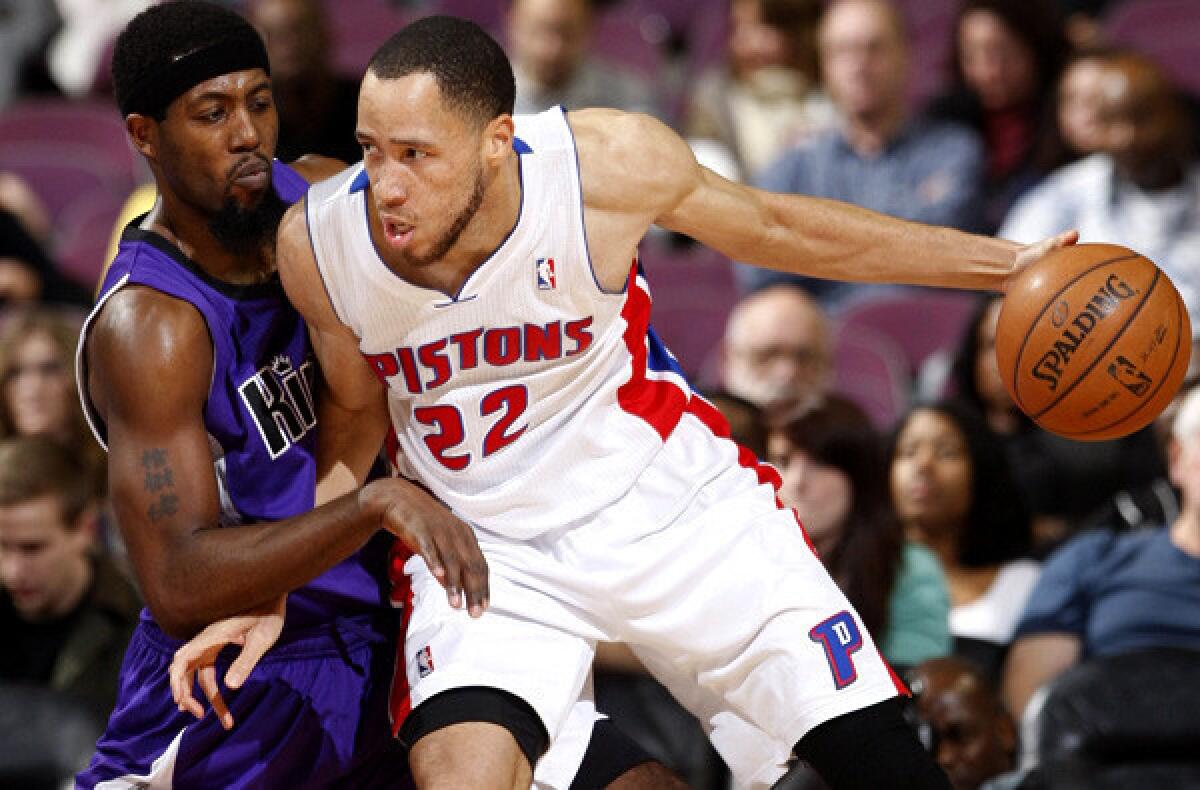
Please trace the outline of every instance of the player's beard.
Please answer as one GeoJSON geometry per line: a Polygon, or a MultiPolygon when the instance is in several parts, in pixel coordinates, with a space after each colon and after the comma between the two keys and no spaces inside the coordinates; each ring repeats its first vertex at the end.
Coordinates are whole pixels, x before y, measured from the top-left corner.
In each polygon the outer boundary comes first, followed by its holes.
{"type": "Polygon", "coordinates": [[[437,262],[443,258],[457,242],[464,231],[476,214],[482,204],[486,190],[486,184],[481,165],[476,170],[472,192],[462,210],[457,214],[447,230],[437,241],[429,253],[413,261],[418,267],[437,262]]]}
{"type": "Polygon", "coordinates": [[[259,201],[249,208],[243,207],[231,196],[226,198],[220,210],[208,220],[208,228],[216,240],[233,255],[244,255],[254,253],[268,243],[273,244],[279,224],[288,207],[275,191],[273,184],[269,184],[259,201]]]}

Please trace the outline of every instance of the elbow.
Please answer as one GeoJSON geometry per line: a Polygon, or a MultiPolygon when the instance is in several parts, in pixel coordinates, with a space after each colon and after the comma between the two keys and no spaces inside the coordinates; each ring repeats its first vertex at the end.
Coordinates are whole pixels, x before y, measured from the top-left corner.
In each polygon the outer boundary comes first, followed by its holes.
{"type": "Polygon", "coordinates": [[[168,583],[149,584],[143,592],[147,605],[158,627],[171,638],[181,640],[188,640],[210,623],[215,617],[206,618],[194,594],[173,587],[168,583]]]}

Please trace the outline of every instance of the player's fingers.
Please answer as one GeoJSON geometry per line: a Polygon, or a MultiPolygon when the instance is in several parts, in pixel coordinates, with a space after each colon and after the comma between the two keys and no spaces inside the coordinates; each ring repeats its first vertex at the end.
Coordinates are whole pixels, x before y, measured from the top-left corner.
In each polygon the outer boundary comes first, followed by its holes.
{"type": "Polygon", "coordinates": [[[1016,276],[1028,266],[1034,263],[1053,251],[1077,243],[1079,236],[1078,231],[1070,230],[1045,239],[1039,242],[1023,247],[1018,253],[1014,270],[1005,283],[1006,290],[1016,276]]]}
{"type": "Polygon", "coordinates": [[[231,729],[233,725],[233,720],[221,693],[217,680],[215,667],[211,665],[201,668],[198,674],[198,679],[202,689],[212,705],[213,711],[223,727],[227,730],[231,729]]]}
{"type": "Polygon", "coordinates": [[[462,607],[462,585],[463,568],[460,556],[455,546],[453,535],[446,529],[437,529],[432,532],[431,539],[438,556],[438,561],[444,572],[439,579],[445,588],[450,606],[456,609],[462,607]]]}
{"type": "Polygon", "coordinates": [[[180,710],[190,713],[198,719],[203,718],[204,708],[195,697],[192,692],[194,681],[194,673],[191,668],[177,658],[170,668],[172,694],[175,702],[180,710]]]}
{"type": "Polygon", "coordinates": [[[468,611],[472,617],[480,617],[489,604],[490,596],[488,566],[473,530],[465,523],[457,520],[451,531],[454,539],[455,551],[461,566],[461,574],[462,588],[465,595],[468,611]]]}
{"type": "Polygon", "coordinates": [[[225,683],[228,688],[237,689],[241,687],[245,680],[266,652],[274,643],[277,635],[274,630],[264,625],[260,624],[251,629],[244,637],[244,644],[241,651],[230,667],[225,678],[225,683]]]}

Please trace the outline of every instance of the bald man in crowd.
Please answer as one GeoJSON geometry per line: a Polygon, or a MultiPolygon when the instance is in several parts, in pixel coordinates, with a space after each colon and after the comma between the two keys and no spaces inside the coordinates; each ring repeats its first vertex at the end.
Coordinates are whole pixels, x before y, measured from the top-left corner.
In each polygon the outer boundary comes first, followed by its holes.
{"type": "MultiPolygon", "coordinates": [[[[980,227],[983,149],[975,133],[961,126],[911,115],[908,102],[909,69],[908,34],[898,9],[886,0],[836,0],[824,14],[818,30],[818,53],[824,84],[840,116],[840,124],[805,141],[784,154],[760,173],[757,185],[770,191],[837,199],[904,219],[970,230],[980,227]]],[[[795,277],[761,268],[739,267],[739,282],[749,290],[778,281],[801,282],[827,310],[835,311],[853,301],[858,301],[895,287],[795,277]]]]}
{"type": "Polygon", "coordinates": [[[1100,139],[1103,150],[1054,172],[1015,205],[998,235],[1014,240],[1040,238],[1039,234],[1077,227],[1082,242],[1104,241],[1126,245],[1151,258],[1166,272],[1185,300],[1194,325],[1200,317],[1200,166],[1192,149],[1192,130],[1189,116],[1178,92],[1154,63],[1141,55],[1129,53],[1114,56],[1106,62],[1101,80],[1100,139]]]}
{"type": "Polygon", "coordinates": [[[831,335],[827,317],[819,304],[800,287],[789,284],[777,284],[748,295],[735,306],[728,319],[724,338],[722,376],[725,390],[758,405],[769,423],[781,423],[809,408],[827,392],[832,384],[831,335]]]}

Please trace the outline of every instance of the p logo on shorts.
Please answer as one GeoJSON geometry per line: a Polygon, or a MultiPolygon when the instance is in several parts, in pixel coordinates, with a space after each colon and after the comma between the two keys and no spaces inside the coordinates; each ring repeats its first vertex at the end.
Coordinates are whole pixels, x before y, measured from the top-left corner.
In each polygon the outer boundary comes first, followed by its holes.
{"type": "Polygon", "coordinates": [[[836,687],[839,691],[857,680],[857,673],[853,660],[853,654],[863,646],[862,636],[858,626],[852,615],[845,610],[819,623],[809,631],[809,638],[823,645],[836,687]]]}

